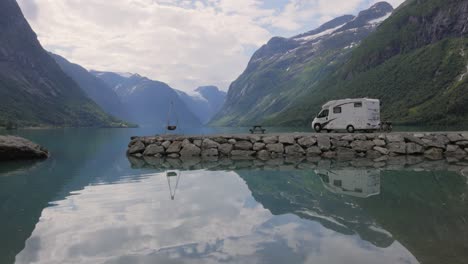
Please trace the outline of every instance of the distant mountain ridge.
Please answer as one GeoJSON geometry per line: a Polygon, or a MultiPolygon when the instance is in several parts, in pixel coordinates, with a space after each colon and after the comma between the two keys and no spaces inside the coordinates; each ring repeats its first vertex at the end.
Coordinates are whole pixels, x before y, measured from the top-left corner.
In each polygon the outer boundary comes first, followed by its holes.
{"type": "Polygon", "coordinates": [[[92,101],[86,95],[74,81],[62,71],[57,64],[42,47],[38,40],[36,35],[28,24],[15,0],[2,0],[0,6],[0,124],[9,121],[14,121],[23,126],[117,126],[122,122],[103,112],[101,108],[92,101]]]}
{"type": "Polygon", "coordinates": [[[392,6],[385,2],[380,2],[361,12],[358,16],[346,15],[336,18],[309,32],[289,38],[275,37],[254,53],[245,71],[230,85],[225,105],[209,124],[220,126],[254,125],[273,119],[279,114],[294,106],[294,102],[300,99],[313,89],[314,85],[319,82],[329,74],[333,73],[340,64],[348,59],[352,51],[367,37],[393,12],[392,6]]]}
{"type": "Polygon", "coordinates": [[[120,119],[125,119],[130,118],[118,95],[102,80],[98,78],[79,65],[70,62],[64,58],[56,54],[50,53],[50,54],[55,60],[64,72],[72,78],[85,91],[87,95],[101,107],[106,112],[120,119]]]}
{"type": "Polygon", "coordinates": [[[152,126],[154,125],[163,127],[167,125],[168,121],[172,123],[177,123],[182,127],[197,127],[203,125],[198,118],[187,106],[175,90],[165,83],[148,79],[137,74],[130,75],[124,75],[111,72],[105,72],[91,71],[91,73],[105,82],[118,96],[129,113],[129,120],[143,126],[152,126]],[[170,110],[173,103],[173,111],[170,110]]]}
{"type": "Polygon", "coordinates": [[[227,93],[223,91],[219,90],[219,88],[215,86],[202,86],[195,89],[194,93],[188,94],[181,91],[177,91],[182,99],[193,113],[195,113],[202,123],[204,124],[208,123],[211,119],[222,107],[225,101],[227,93]]]}

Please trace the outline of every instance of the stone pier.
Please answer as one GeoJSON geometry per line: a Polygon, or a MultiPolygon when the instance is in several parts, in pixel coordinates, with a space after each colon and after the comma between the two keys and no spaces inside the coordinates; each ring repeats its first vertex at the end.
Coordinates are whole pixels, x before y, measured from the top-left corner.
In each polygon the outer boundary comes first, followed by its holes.
{"type": "Polygon", "coordinates": [[[226,157],[237,159],[253,158],[264,160],[292,157],[320,157],[324,159],[350,160],[357,158],[367,158],[375,161],[384,160],[389,157],[404,156],[418,156],[428,160],[441,160],[445,159],[451,161],[468,162],[468,132],[432,132],[404,133],[397,132],[385,134],[376,133],[364,134],[332,134],[296,133],[253,135],[217,135],[195,136],[162,135],[139,137],[132,137],[128,147],[127,155],[138,158],[146,157],[169,158],[199,157],[203,158],[218,157],[226,157]]]}

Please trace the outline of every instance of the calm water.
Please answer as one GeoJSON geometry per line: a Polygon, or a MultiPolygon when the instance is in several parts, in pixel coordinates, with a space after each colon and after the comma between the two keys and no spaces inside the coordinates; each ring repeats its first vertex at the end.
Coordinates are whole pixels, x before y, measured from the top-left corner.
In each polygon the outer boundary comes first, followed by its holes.
{"type": "MultiPolygon", "coordinates": [[[[327,169],[307,168],[299,169],[286,167],[281,171],[231,168],[220,170],[206,168],[170,171],[151,167],[133,168],[124,154],[130,135],[144,135],[155,133],[150,129],[67,129],[53,130],[19,131],[20,135],[47,146],[53,155],[48,161],[37,163],[8,163],[0,166],[0,263],[249,263],[358,263],[468,263],[468,179],[463,173],[444,170],[422,171],[418,169],[384,168],[380,169],[331,166],[327,169]]],[[[191,133],[204,134],[230,131],[205,129],[200,131],[186,130],[191,133]]]]}

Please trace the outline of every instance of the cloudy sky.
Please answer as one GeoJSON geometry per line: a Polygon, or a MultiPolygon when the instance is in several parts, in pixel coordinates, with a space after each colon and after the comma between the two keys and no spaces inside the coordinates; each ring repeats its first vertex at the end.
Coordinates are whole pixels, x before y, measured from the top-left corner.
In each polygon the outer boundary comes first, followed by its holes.
{"type": "MultiPolygon", "coordinates": [[[[291,36],[314,28],[330,19],[343,14],[357,14],[359,10],[367,8],[379,0],[190,0],[18,0],[23,12],[45,48],[89,69],[136,73],[165,82],[178,89],[189,91],[201,85],[216,85],[225,90],[244,70],[253,52],[273,36],[291,36]]],[[[388,0],[395,8],[404,0],[388,0]]]]}

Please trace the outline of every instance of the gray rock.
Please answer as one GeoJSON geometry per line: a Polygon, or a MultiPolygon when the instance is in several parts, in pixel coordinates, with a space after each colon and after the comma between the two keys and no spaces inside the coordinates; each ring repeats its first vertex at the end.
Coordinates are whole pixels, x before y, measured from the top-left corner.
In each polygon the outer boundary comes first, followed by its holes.
{"type": "Polygon", "coordinates": [[[144,156],[153,156],[157,154],[161,154],[165,152],[165,151],[164,147],[159,145],[154,144],[150,144],[152,145],[147,146],[143,153],[144,156]]]}
{"type": "Polygon", "coordinates": [[[358,135],[354,135],[354,140],[357,140],[366,141],[367,139],[366,135],[360,134],[356,134],[358,135]]]}
{"type": "Polygon", "coordinates": [[[415,143],[422,146],[426,146],[425,142],[420,138],[416,137],[412,135],[405,135],[405,137],[404,137],[406,141],[413,143],[415,143]]]}
{"type": "Polygon", "coordinates": [[[234,145],[234,149],[239,150],[252,150],[253,146],[253,144],[249,141],[239,141],[234,145]]]}
{"type": "Polygon", "coordinates": [[[439,148],[432,148],[424,152],[424,156],[429,159],[432,160],[439,160],[443,159],[443,150],[439,148]]]}
{"type": "Polygon", "coordinates": [[[220,153],[227,156],[230,155],[230,154],[233,149],[233,145],[232,145],[228,143],[224,143],[226,144],[221,144],[219,147],[219,149],[220,153]]]}
{"type": "Polygon", "coordinates": [[[294,156],[301,156],[306,154],[306,153],[303,148],[299,145],[297,144],[293,144],[295,145],[290,145],[285,147],[285,152],[287,155],[294,156]]]}
{"type": "Polygon", "coordinates": [[[290,135],[289,134],[285,135],[280,135],[278,141],[280,142],[278,143],[289,144],[295,144],[295,142],[294,135],[290,135]]]}
{"type": "Polygon", "coordinates": [[[447,145],[446,150],[448,152],[455,152],[461,149],[460,148],[458,145],[447,145]]]}
{"type": "Polygon", "coordinates": [[[321,149],[317,146],[313,146],[309,148],[308,148],[306,152],[308,156],[316,156],[321,154],[322,153],[321,149]]]}
{"type": "Polygon", "coordinates": [[[375,145],[373,142],[374,141],[368,141],[356,140],[351,143],[351,148],[356,151],[361,152],[365,152],[372,149],[375,145]]]}
{"type": "Polygon", "coordinates": [[[12,136],[0,136],[0,161],[11,160],[24,160],[41,159],[45,159],[49,157],[49,153],[47,149],[29,140],[20,137],[12,136]]]}
{"type": "Polygon", "coordinates": [[[166,149],[171,145],[171,142],[169,141],[164,141],[161,145],[166,149]]]}
{"type": "Polygon", "coordinates": [[[459,141],[463,141],[464,139],[460,134],[450,133],[446,135],[448,136],[447,137],[449,141],[454,143],[459,141]]]}
{"type": "Polygon", "coordinates": [[[253,149],[254,151],[258,151],[264,149],[264,147],[267,145],[264,143],[260,143],[258,142],[253,145],[253,149]]]}
{"type": "Polygon", "coordinates": [[[456,142],[456,146],[457,145],[461,147],[464,148],[468,147],[468,141],[467,141],[463,140],[465,141],[460,141],[456,142]]]}
{"type": "Polygon", "coordinates": [[[354,137],[351,135],[346,135],[342,137],[341,136],[341,140],[347,141],[350,142],[354,140],[354,137]]]}
{"type": "Polygon", "coordinates": [[[382,147],[377,146],[373,148],[373,149],[383,155],[387,155],[391,152],[387,149],[382,147]]]}
{"type": "Polygon", "coordinates": [[[447,136],[443,135],[436,135],[435,137],[437,141],[444,145],[446,145],[450,143],[450,141],[447,136]]]}
{"type": "Polygon", "coordinates": [[[402,141],[398,142],[395,142],[387,144],[387,148],[391,153],[402,154],[406,154],[406,143],[402,141]]]}
{"type": "Polygon", "coordinates": [[[229,143],[227,142],[229,141],[225,138],[221,137],[214,137],[216,138],[212,138],[212,140],[219,144],[229,143]]]}
{"type": "Polygon", "coordinates": [[[416,154],[423,154],[425,149],[424,148],[424,147],[415,143],[411,142],[406,144],[406,153],[411,155],[416,154]]]}
{"type": "Polygon", "coordinates": [[[276,153],[284,153],[284,148],[283,144],[279,143],[275,143],[277,144],[267,144],[266,147],[268,151],[276,153]]]}
{"type": "Polygon", "coordinates": [[[404,137],[400,134],[390,134],[386,135],[386,138],[388,142],[402,142],[404,141],[404,137]]]}
{"type": "Polygon", "coordinates": [[[230,139],[229,138],[228,143],[233,145],[237,143],[238,142],[234,139],[230,139]]]}
{"type": "Polygon", "coordinates": [[[170,158],[179,158],[180,156],[180,154],[178,153],[172,153],[167,156],[170,158]]]}
{"type": "MultiPolygon", "coordinates": [[[[138,153],[142,153],[145,149],[145,146],[143,142],[139,141],[138,141],[132,145],[128,150],[127,152],[130,156],[131,155],[138,153]]],[[[0,150],[0,153],[5,152],[5,150],[0,150]]],[[[0,147],[2,145],[1,141],[0,143],[0,147]]],[[[2,156],[1,154],[0,156],[2,156]]]]}
{"type": "Polygon", "coordinates": [[[255,151],[241,150],[234,150],[231,152],[231,156],[236,157],[250,157],[257,153],[255,151]]]}
{"type": "Polygon", "coordinates": [[[182,147],[182,142],[180,141],[175,141],[167,148],[166,152],[169,153],[179,153],[182,147]]]}
{"type": "Polygon", "coordinates": [[[348,141],[332,139],[331,141],[332,147],[336,148],[340,148],[340,147],[344,148],[349,146],[349,142],[348,141]]]}
{"type": "Polygon", "coordinates": [[[317,137],[317,143],[319,148],[323,151],[325,151],[330,150],[331,146],[330,138],[325,136],[321,136],[317,137]]]}
{"type": "Polygon", "coordinates": [[[336,157],[337,155],[337,153],[333,151],[329,151],[322,153],[322,155],[321,156],[326,159],[332,159],[336,157]]]}
{"type": "Polygon", "coordinates": [[[317,142],[316,138],[310,136],[306,136],[298,139],[298,144],[302,146],[307,148],[312,146],[316,144],[317,142]]]}
{"type": "Polygon", "coordinates": [[[196,139],[198,140],[194,140],[193,143],[195,146],[200,147],[202,146],[202,140],[196,139]]]}
{"type": "Polygon", "coordinates": [[[267,144],[274,144],[278,142],[278,137],[276,136],[266,136],[262,138],[263,142],[267,144]]]}
{"type": "Polygon", "coordinates": [[[220,145],[216,142],[210,139],[204,139],[202,143],[202,149],[217,149],[219,146],[220,145]]]}
{"type": "Polygon", "coordinates": [[[437,141],[434,137],[433,139],[423,138],[422,140],[425,144],[425,146],[435,148],[445,149],[446,148],[444,143],[437,141]]]}
{"type": "Polygon", "coordinates": [[[248,138],[249,139],[251,143],[255,143],[261,141],[261,136],[257,135],[249,135],[248,138]]]}
{"type": "Polygon", "coordinates": [[[270,157],[270,153],[266,150],[259,150],[261,151],[257,152],[257,157],[263,160],[268,160],[270,157]]]}
{"type": "Polygon", "coordinates": [[[203,149],[201,153],[202,157],[214,157],[219,156],[219,154],[218,149],[214,148],[209,148],[207,149],[203,149]]]}
{"type": "Polygon", "coordinates": [[[375,145],[375,146],[382,147],[386,146],[386,144],[385,140],[379,139],[374,139],[373,142],[375,145]]]}
{"type": "Polygon", "coordinates": [[[184,147],[189,144],[192,144],[189,139],[184,139],[182,142],[182,147],[184,147]]]}
{"type": "Polygon", "coordinates": [[[190,143],[188,144],[183,144],[183,147],[181,151],[180,150],[180,155],[184,157],[188,157],[199,156],[201,153],[201,149],[195,145],[190,143]]]}

